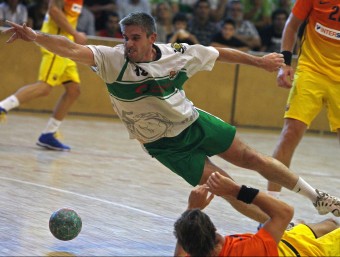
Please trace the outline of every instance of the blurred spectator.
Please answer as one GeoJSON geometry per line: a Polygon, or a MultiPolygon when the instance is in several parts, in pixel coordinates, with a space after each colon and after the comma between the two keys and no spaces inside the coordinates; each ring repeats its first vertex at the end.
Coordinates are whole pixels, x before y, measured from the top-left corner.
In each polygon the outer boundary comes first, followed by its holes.
{"type": "Polygon", "coordinates": [[[242,1],[244,5],[244,18],[252,22],[258,30],[259,31],[266,26],[270,24],[270,19],[273,8],[272,7],[272,0],[242,0],[242,1]]]}
{"type": "Polygon", "coordinates": [[[118,13],[114,12],[110,12],[106,14],[106,16],[105,29],[101,30],[98,32],[97,33],[98,36],[106,37],[119,38],[123,38],[123,36],[121,32],[119,23],[120,19],[118,13]]]}
{"type": "Polygon", "coordinates": [[[35,30],[40,30],[42,26],[45,16],[46,13],[48,9],[49,0],[42,0],[31,4],[28,7],[28,19],[27,24],[35,30]]]}
{"type": "Polygon", "coordinates": [[[168,3],[165,2],[157,4],[155,17],[157,29],[157,41],[160,42],[166,43],[168,38],[173,32],[172,14],[170,5],[168,3]]]}
{"type": "Polygon", "coordinates": [[[295,1],[289,0],[273,0],[273,10],[280,9],[284,9],[289,13],[290,13],[295,1]]]}
{"type": "Polygon", "coordinates": [[[144,12],[150,14],[151,14],[151,9],[148,0],[118,0],[116,1],[117,7],[117,11],[120,17],[120,19],[124,18],[127,14],[134,12],[144,12]]]}
{"type": "Polygon", "coordinates": [[[222,20],[225,14],[226,9],[228,2],[228,0],[217,0],[219,1],[215,2],[214,7],[211,7],[211,19],[216,22],[218,22],[222,20]]]}
{"type": "Polygon", "coordinates": [[[187,31],[188,19],[185,13],[178,13],[174,16],[173,21],[174,33],[170,36],[168,42],[171,43],[186,43],[190,45],[197,44],[199,44],[199,42],[195,35],[194,35],[187,31]]]}
{"type": "Polygon", "coordinates": [[[276,9],[272,14],[272,24],[266,27],[262,30],[260,32],[262,43],[261,51],[268,52],[278,52],[278,54],[281,50],[282,35],[285,24],[288,18],[289,14],[285,9],[276,9]]]}
{"type": "Polygon", "coordinates": [[[194,11],[194,6],[197,1],[198,0],[180,0],[179,3],[179,12],[181,12],[187,14],[187,16],[191,18],[194,11]]]}
{"type": "Polygon", "coordinates": [[[210,4],[208,0],[197,0],[195,5],[194,8],[194,14],[193,18],[189,21],[188,30],[191,33],[195,35],[201,45],[209,46],[210,45],[212,36],[218,32],[218,28],[217,24],[211,21],[210,18],[210,4]]]}
{"type": "Polygon", "coordinates": [[[231,19],[227,18],[222,24],[222,28],[221,31],[220,31],[212,37],[212,41],[211,46],[218,47],[227,47],[237,49],[243,51],[248,51],[250,50],[248,46],[244,43],[235,37],[235,22],[231,19]]]}
{"type": "Polygon", "coordinates": [[[4,2],[0,4],[0,26],[9,26],[4,22],[7,20],[20,24],[27,23],[28,19],[28,13],[27,8],[26,6],[22,4],[20,0],[5,0],[4,2]]]}
{"type": "Polygon", "coordinates": [[[83,5],[81,13],[78,19],[77,30],[77,31],[85,33],[86,35],[90,35],[92,36],[96,35],[95,24],[95,17],[93,13],[88,9],[86,5],[83,5]]]}
{"type": "Polygon", "coordinates": [[[116,2],[115,0],[84,0],[84,5],[94,14],[95,20],[95,30],[98,31],[105,28],[105,16],[106,12],[115,12],[117,11],[116,2]]]}
{"type": "Polygon", "coordinates": [[[235,37],[240,40],[244,43],[252,50],[257,50],[259,49],[261,45],[261,41],[260,36],[256,28],[253,23],[247,20],[244,20],[243,5],[240,0],[233,0],[229,3],[227,11],[227,17],[233,19],[235,22],[236,26],[236,30],[235,37]]]}
{"type": "MultiPolygon", "coordinates": [[[[221,20],[223,18],[228,1],[229,0],[208,0],[208,1],[210,5],[210,16],[211,20],[216,22],[221,20]]],[[[194,7],[197,1],[198,0],[179,0],[179,11],[183,13],[186,13],[189,18],[192,18],[194,11],[194,7]]]]}
{"type": "Polygon", "coordinates": [[[168,3],[170,5],[171,9],[171,11],[173,15],[179,12],[179,4],[180,0],[149,0],[149,1],[151,8],[151,12],[153,16],[156,16],[157,9],[157,5],[161,3],[168,3]]]}

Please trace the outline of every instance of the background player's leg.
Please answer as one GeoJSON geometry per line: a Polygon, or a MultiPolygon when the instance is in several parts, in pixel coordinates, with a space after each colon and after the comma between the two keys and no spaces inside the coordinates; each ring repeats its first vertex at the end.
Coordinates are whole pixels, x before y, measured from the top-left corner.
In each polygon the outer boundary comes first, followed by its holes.
{"type": "Polygon", "coordinates": [[[80,94],[80,88],[79,83],[69,82],[64,84],[65,92],[61,96],[58,101],[54,109],[52,117],[49,120],[47,125],[45,129],[42,133],[38,140],[37,145],[48,148],[48,149],[64,151],[69,151],[70,147],[66,145],[61,143],[56,137],[56,133],[61,124],[61,123],[68,112],[73,103],[76,101],[80,94]]]}
{"type": "MultiPolygon", "coordinates": [[[[273,157],[281,162],[288,167],[290,167],[291,161],[293,157],[294,152],[296,148],[300,142],[307,128],[307,125],[298,120],[290,119],[286,118],[284,121],[284,125],[277,145],[273,153],[273,157]]],[[[281,191],[282,186],[271,181],[268,181],[267,190],[277,192],[281,191]]]]}

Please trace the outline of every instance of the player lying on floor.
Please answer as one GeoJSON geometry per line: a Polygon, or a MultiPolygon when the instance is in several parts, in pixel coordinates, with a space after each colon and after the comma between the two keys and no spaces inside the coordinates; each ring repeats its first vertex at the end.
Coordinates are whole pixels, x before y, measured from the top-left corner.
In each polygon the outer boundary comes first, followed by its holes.
{"type": "Polygon", "coordinates": [[[174,228],[174,234],[177,239],[177,243],[175,251],[175,256],[265,256],[340,256],[340,225],[334,220],[328,219],[316,224],[300,224],[289,230],[286,229],[292,218],[294,213],[293,207],[271,196],[256,189],[238,185],[234,181],[215,172],[208,179],[207,184],[196,187],[192,191],[189,197],[187,209],[175,223],[174,228]],[[255,235],[250,233],[224,236],[216,232],[216,229],[209,216],[201,211],[213,200],[214,194],[221,196],[230,196],[235,198],[248,204],[252,203],[256,205],[271,217],[255,235]]]}

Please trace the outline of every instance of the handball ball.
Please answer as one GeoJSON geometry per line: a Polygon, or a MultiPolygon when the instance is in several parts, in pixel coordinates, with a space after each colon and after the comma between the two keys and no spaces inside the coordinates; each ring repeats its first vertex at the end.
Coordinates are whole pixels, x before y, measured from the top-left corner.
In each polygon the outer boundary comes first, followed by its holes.
{"type": "Polygon", "coordinates": [[[50,231],[57,239],[65,241],[71,240],[75,238],[80,233],[82,226],[82,221],[80,217],[74,210],[67,208],[61,208],[53,213],[50,218],[49,223],[49,227],[50,231]]]}

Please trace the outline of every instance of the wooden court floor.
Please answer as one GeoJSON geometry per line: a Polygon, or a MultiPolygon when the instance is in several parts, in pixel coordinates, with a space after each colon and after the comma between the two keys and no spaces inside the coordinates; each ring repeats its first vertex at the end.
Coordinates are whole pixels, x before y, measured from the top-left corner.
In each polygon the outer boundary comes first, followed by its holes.
{"type": "MultiPolygon", "coordinates": [[[[124,126],[118,121],[106,118],[98,118],[69,116],[60,128],[64,137],[63,141],[72,147],[72,152],[58,152],[39,149],[35,143],[47,121],[49,115],[15,112],[10,112],[7,123],[0,126],[0,256],[171,256],[174,250],[173,223],[186,208],[187,198],[191,188],[186,182],[168,170],[144,152],[137,141],[129,140],[124,126]],[[48,228],[49,218],[52,212],[62,207],[68,207],[77,211],[83,222],[82,232],[73,240],[65,242],[53,237],[48,228]]],[[[292,167],[295,172],[301,175],[314,186],[335,195],[340,196],[340,148],[336,136],[330,135],[306,134],[295,155],[292,167]]],[[[239,214],[222,199],[216,197],[206,210],[221,233],[256,232],[257,223],[239,214]]],[[[262,152],[270,155],[276,143],[280,131],[268,131],[239,129],[238,133],[245,142],[262,152]]],[[[284,189],[282,193],[282,199],[289,202],[296,208],[295,217],[311,222],[316,222],[332,215],[319,216],[308,199],[284,189]]],[[[231,176],[240,183],[264,189],[266,184],[266,180],[256,173],[248,170],[243,170],[214,157],[213,161],[228,171],[231,176]]]]}

